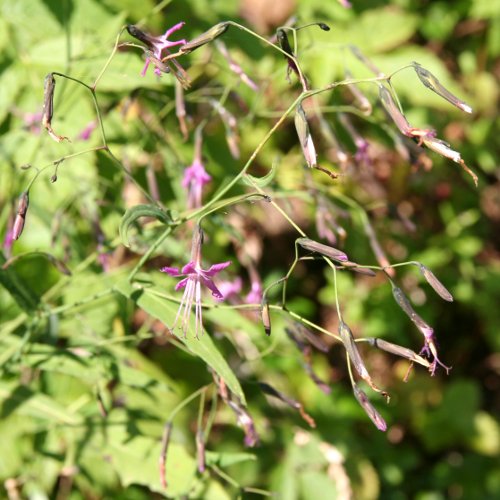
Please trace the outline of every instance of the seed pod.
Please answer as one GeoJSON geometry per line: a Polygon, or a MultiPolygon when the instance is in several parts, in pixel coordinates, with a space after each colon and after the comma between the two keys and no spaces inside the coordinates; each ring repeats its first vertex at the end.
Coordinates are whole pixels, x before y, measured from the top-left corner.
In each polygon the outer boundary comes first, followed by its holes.
{"type": "Polygon", "coordinates": [[[127,31],[131,36],[144,43],[150,47],[152,46],[154,41],[154,37],[146,33],[138,28],[134,25],[127,25],[126,27],[127,31]]]}
{"type": "MultiPolygon", "coordinates": [[[[369,100],[357,86],[354,83],[350,85],[347,85],[347,90],[353,95],[354,99],[358,106],[365,115],[370,115],[372,111],[372,106],[369,100]]],[[[345,73],[345,79],[353,79],[353,76],[350,71],[346,70],[345,73]]]]}
{"type": "Polygon", "coordinates": [[[53,130],[51,124],[54,109],[53,106],[53,99],[55,88],[56,81],[53,75],[53,73],[49,73],[45,78],[44,87],[44,99],[42,120],[42,124],[49,134],[49,136],[57,142],[61,142],[64,140],[70,140],[66,137],[57,135],[53,130]]]}
{"type": "Polygon", "coordinates": [[[421,332],[426,339],[432,338],[433,334],[433,328],[428,325],[414,310],[408,299],[402,290],[398,286],[393,285],[392,290],[393,296],[397,303],[401,308],[408,316],[421,332]]]}
{"type": "Polygon", "coordinates": [[[418,62],[413,62],[412,65],[421,82],[428,88],[449,102],[456,107],[467,113],[472,113],[472,108],[463,101],[459,99],[444,87],[439,81],[431,72],[424,68],[418,62]]]}
{"type": "Polygon", "coordinates": [[[28,191],[24,191],[21,195],[19,199],[16,216],[14,222],[12,230],[12,237],[15,241],[21,236],[25,223],[26,216],[29,205],[29,195],[28,191]]]}
{"type": "Polygon", "coordinates": [[[345,268],[353,271],[357,273],[372,277],[376,277],[376,274],[372,269],[361,267],[357,263],[349,261],[344,261],[346,262],[341,262],[340,265],[345,268]]]}
{"type": "Polygon", "coordinates": [[[384,85],[379,85],[379,97],[385,109],[403,135],[411,136],[410,132],[412,128],[406,118],[400,110],[393,98],[391,93],[384,85]]]}
{"type": "Polygon", "coordinates": [[[365,393],[355,384],[353,386],[353,390],[355,397],[366,413],[378,429],[382,431],[386,431],[387,425],[385,421],[379,413],[371,403],[365,393]]]}
{"type": "Polygon", "coordinates": [[[319,253],[341,263],[349,260],[347,255],[343,252],[333,247],[325,245],[310,239],[306,238],[299,238],[296,243],[307,250],[314,252],[319,253]]]}
{"type": "Polygon", "coordinates": [[[229,22],[221,22],[212,27],[204,33],[196,37],[180,47],[179,52],[182,54],[186,54],[191,52],[206,44],[211,42],[226,32],[230,24],[229,22]]]}
{"type": "Polygon", "coordinates": [[[264,393],[276,398],[280,400],[292,408],[298,411],[303,419],[312,427],[316,427],[316,424],[313,418],[305,412],[302,404],[298,401],[291,398],[280,392],[273,387],[266,383],[259,382],[259,386],[264,393]]]}
{"type": "Polygon", "coordinates": [[[167,488],[166,473],[166,457],[170,440],[171,433],[173,425],[171,421],[170,421],[165,424],[162,437],[161,446],[161,450],[159,460],[160,483],[161,483],[163,488],[167,488]]]}
{"type": "Polygon", "coordinates": [[[317,166],[315,147],[310,133],[306,115],[301,104],[298,104],[295,115],[295,125],[297,133],[304,156],[307,163],[310,168],[313,168],[317,166]]]}
{"type": "Polygon", "coordinates": [[[453,297],[451,294],[446,288],[438,279],[429,268],[420,263],[418,265],[420,271],[426,280],[429,284],[435,291],[440,297],[449,302],[453,302],[453,297]]]}
{"type": "Polygon", "coordinates": [[[390,353],[398,356],[403,357],[411,361],[422,365],[429,369],[430,365],[430,362],[410,349],[394,344],[378,338],[371,338],[367,340],[371,345],[390,353]]]}
{"type": "Polygon", "coordinates": [[[269,305],[267,301],[266,301],[264,297],[261,303],[261,316],[266,335],[270,336],[271,334],[271,320],[270,316],[269,305]]]}
{"type": "Polygon", "coordinates": [[[389,400],[388,393],[382,390],[377,387],[370,376],[355,342],[354,337],[348,325],[341,321],[340,320],[339,329],[339,333],[340,335],[350,361],[361,378],[366,381],[373,390],[380,393],[389,400]]]}
{"type": "Polygon", "coordinates": [[[205,451],[204,434],[200,428],[196,433],[196,444],[197,456],[198,472],[203,473],[206,467],[205,451]]]}

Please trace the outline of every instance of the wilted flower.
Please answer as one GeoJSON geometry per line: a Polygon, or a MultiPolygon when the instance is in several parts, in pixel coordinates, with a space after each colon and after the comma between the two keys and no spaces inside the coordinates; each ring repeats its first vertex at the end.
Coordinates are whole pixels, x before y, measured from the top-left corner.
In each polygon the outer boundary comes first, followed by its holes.
{"type": "Polygon", "coordinates": [[[202,284],[209,289],[214,297],[218,300],[223,300],[223,295],[216,286],[213,281],[213,277],[232,263],[229,261],[212,265],[209,269],[205,270],[201,268],[201,248],[203,236],[201,228],[197,227],[193,236],[191,256],[191,261],[181,269],[170,267],[165,267],[160,270],[174,277],[185,277],[176,285],[175,290],[185,289],[180,305],[173,324],[171,330],[175,329],[181,316],[182,317],[181,329],[185,337],[188,331],[191,310],[194,303],[195,309],[195,337],[198,338],[199,331],[203,331],[202,318],[201,291],[202,284]]]}
{"type": "MultiPolygon", "coordinates": [[[[146,63],[140,75],[144,76],[150,64],[153,63],[154,67],[154,72],[157,76],[161,76],[161,72],[170,72],[169,64],[161,62],[164,54],[169,55],[170,53],[168,49],[175,46],[184,45],[187,41],[183,39],[176,41],[169,41],[168,38],[171,34],[180,29],[184,26],[185,22],[181,22],[166,30],[164,35],[157,37],[148,34],[142,31],[133,25],[128,25],[127,30],[130,35],[146,44],[149,50],[146,53],[146,63]]],[[[176,67],[177,71],[174,71],[176,77],[183,85],[189,87],[187,75],[181,66],[173,58],[169,61],[176,67]]]]}
{"type": "Polygon", "coordinates": [[[317,155],[310,131],[306,115],[300,102],[297,106],[295,116],[295,125],[304,157],[309,167],[313,168],[317,166],[317,161],[316,159],[317,155]]]}

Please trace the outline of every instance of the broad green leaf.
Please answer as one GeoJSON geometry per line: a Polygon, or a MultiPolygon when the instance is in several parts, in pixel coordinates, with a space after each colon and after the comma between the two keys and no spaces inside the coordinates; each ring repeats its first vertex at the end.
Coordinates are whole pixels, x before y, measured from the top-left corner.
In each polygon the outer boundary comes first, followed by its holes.
{"type": "Polygon", "coordinates": [[[138,218],[143,217],[154,217],[168,225],[172,220],[169,213],[154,205],[137,205],[127,210],[122,219],[119,229],[120,236],[124,245],[130,248],[130,244],[128,238],[128,231],[131,225],[135,223],[138,218]]]}
{"type": "MultiPolygon", "coordinates": [[[[146,436],[135,434],[124,425],[109,426],[108,433],[109,440],[106,445],[106,449],[109,454],[110,460],[124,487],[134,484],[138,484],[146,486],[151,490],[159,493],[166,494],[170,497],[178,497],[188,494],[196,478],[196,462],[186,451],[184,447],[174,442],[170,443],[167,451],[166,474],[167,487],[165,491],[160,482],[160,477],[158,463],[161,451],[161,444],[159,440],[146,436]]],[[[109,417],[115,419],[119,412],[113,412],[109,417]]]]}
{"type": "Polygon", "coordinates": [[[77,425],[81,423],[81,417],[68,411],[56,401],[49,397],[41,393],[37,393],[25,386],[11,384],[4,382],[0,382],[0,400],[2,404],[2,419],[15,412],[21,415],[25,415],[62,424],[73,425],[77,425]]]}
{"type": "Polygon", "coordinates": [[[239,463],[249,461],[255,461],[257,458],[255,454],[249,453],[234,453],[226,452],[218,453],[210,451],[206,451],[206,463],[209,465],[215,465],[223,468],[239,463]]]}
{"type": "MultiPolygon", "coordinates": [[[[231,391],[237,395],[243,404],[246,404],[244,393],[236,376],[227,363],[222,355],[213,342],[212,338],[204,331],[198,339],[193,336],[194,326],[194,317],[192,317],[191,327],[187,333],[186,338],[181,337],[179,338],[192,353],[198,356],[220,376],[224,379],[231,391]]],[[[132,300],[141,308],[149,314],[162,322],[166,326],[172,325],[177,312],[177,306],[166,300],[154,294],[152,289],[148,289],[136,288],[126,281],[122,281],[115,285],[115,290],[132,300]]]]}
{"type": "Polygon", "coordinates": [[[37,308],[38,300],[36,296],[30,288],[29,289],[17,274],[13,268],[2,269],[1,267],[6,261],[3,255],[0,253],[0,285],[4,287],[22,309],[29,313],[31,313],[37,308]]]}

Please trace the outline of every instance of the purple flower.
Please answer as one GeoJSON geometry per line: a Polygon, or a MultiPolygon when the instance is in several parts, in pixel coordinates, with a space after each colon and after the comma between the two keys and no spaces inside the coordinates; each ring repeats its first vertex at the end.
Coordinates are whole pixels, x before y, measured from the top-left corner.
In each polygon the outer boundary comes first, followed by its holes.
{"type": "Polygon", "coordinates": [[[260,281],[258,280],[252,280],[250,292],[246,295],[245,300],[246,304],[260,304],[262,300],[262,286],[260,281]]]}
{"type": "Polygon", "coordinates": [[[199,158],[195,158],[192,164],[185,169],[182,185],[187,191],[188,199],[188,208],[198,208],[202,206],[202,192],[203,186],[211,181],[211,176],[206,171],[202,163],[199,158]]]}
{"type": "Polygon", "coordinates": [[[176,286],[174,290],[184,289],[184,293],[171,330],[174,330],[182,316],[181,330],[183,331],[185,338],[188,330],[191,310],[194,303],[195,309],[195,337],[198,338],[198,332],[203,331],[202,320],[201,289],[202,285],[208,288],[217,300],[223,300],[224,296],[216,286],[213,281],[213,277],[218,273],[230,265],[230,261],[220,263],[212,265],[209,269],[202,269],[201,264],[201,256],[202,230],[198,227],[194,232],[192,246],[191,261],[181,269],[170,267],[165,267],[160,270],[174,277],[184,277],[176,286]]]}
{"type": "Polygon", "coordinates": [[[145,65],[141,73],[143,77],[152,61],[155,67],[154,72],[157,76],[161,76],[162,68],[158,63],[163,58],[163,51],[167,51],[168,55],[168,48],[175,46],[186,44],[186,39],[175,41],[169,41],[168,38],[171,34],[180,29],[184,26],[185,22],[181,22],[166,30],[164,35],[157,37],[151,37],[149,40],[153,58],[148,56],[146,59],[145,65]]]}
{"type": "Polygon", "coordinates": [[[92,133],[96,128],[98,123],[94,120],[93,120],[87,124],[83,130],[79,133],[78,138],[79,139],[84,141],[88,141],[89,140],[92,133]]]}

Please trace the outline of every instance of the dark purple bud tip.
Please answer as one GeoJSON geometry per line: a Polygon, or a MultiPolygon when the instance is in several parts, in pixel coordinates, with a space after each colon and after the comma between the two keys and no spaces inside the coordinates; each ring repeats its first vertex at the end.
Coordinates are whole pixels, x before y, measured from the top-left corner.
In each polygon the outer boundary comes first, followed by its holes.
{"type": "Polygon", "coordinates": [[[318,26],[324,31],[330,31],[331,28],[325,23],[320,22],[319,24],[318,22],[318,26]]]}
{"type": "Polygon", "coordinates": [[[55,174],[51,176],[50,181],[51,183],[55,183],[56,182],[58,178],[56,174],[55,174]]]}

